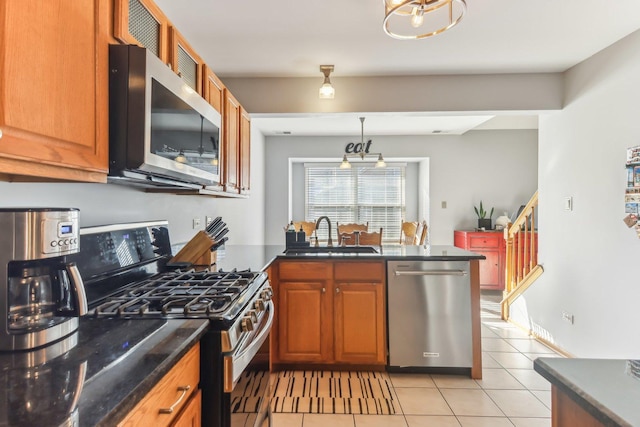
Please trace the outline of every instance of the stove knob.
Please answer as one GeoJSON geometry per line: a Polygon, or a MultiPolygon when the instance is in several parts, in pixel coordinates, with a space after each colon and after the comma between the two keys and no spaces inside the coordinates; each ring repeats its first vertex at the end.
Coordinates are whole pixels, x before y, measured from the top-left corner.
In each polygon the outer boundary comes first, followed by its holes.
{"type": "Polygon", "coordinates": [[[272,288],[266,288],[261,292],[261,296],[263,300],[267,301],[271,300],[273,293],[271,289],[272,288]]]}
{"type": "Polygon", "coordinates": [[[258,318],[257,312],[254,310],[248,310],[246,317],[247,316],[251,318],[253,323],[257,323],[259,319],[258,318]]]}
{"type": "Polygon", "coordinates": [[[261,299],[257,299],[254,303],[254,308],[259,312],[261,312],[265,310],[265,305],[263,300],[261,299]]]}
{"type": "Polygon", "coordinates": [[[253,331],[254,328],[253,323],[251,316],[245,316],[241,321],[241,328],[242,332],[248,332],[253,331]]]}

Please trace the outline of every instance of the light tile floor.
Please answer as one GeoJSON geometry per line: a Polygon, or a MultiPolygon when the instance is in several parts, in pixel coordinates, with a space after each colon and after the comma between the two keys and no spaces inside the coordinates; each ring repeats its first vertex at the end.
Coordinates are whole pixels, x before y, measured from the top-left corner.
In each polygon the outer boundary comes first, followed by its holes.
{"type": "Polygon", "coordinates": [[[550,384],[533,370],[533,360],[537,357],[563,357],[542,344],[528,336],[520,329],[500,319],[499,292],[482,292],[482,312],[483,380],[474,380],[464,376],[415,374],[389,374],[403,414],[395,415],[337,415],[315,414],[273,414],[274,427],[547,427],[551,426],[550,415],[551,399],[550,384]]]}

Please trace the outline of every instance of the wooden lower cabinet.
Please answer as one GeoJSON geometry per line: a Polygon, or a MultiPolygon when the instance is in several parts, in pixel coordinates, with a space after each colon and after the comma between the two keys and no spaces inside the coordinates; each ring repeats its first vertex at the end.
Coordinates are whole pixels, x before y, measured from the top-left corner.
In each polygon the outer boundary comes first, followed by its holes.
{"type": "Polygon", "coordinates": [[[191,398],[177,418],[172,424],[172,427],[201,427],[202,409],[202,401],[201,390],[198,390],[191,398]]]}
{"type": "Polygon", "coordinates": [[[312,262],[280,261],[277,270],[277,277],[272,278],[272,286],[276,287],[278,332],[272,347],[275,354],[274,363],[384,365],[386,361],[386,348],[384,288],[384,265],[383,261],[359,262],[321,260],[312,262]]]}
{"type": "Polygon", "coordinates": [[[562,391],[556,386],[552,384],[552,427],[565,427],[576,426],[585,427],[604,427],[605,424],[602,423],[573,400],[569,395],[562,391]]]}
{"type": "Polygon", "coordinates": [[[118,425],[118,427],[131,426],[153,426],[157,427],[170,426],[200,426],[201,401],[198,387],[200,375],[200,347],[199,342],[185,354],[182,358],[151,390],[118,425]]]}
{"type": "Polygon", "coordinates": [[[279,353],[280,360],[300,362],[329,362],[332,358],[332,343],[326,331],[331,329],[332,317],[332,308],[327,296],[327,284],[320,282],[283,282],[280,287],[279,302],[278,307],[280,340],[279,353]]]}
{"type": "Polygon", "coordinates": [[[385,352],[384,339],[385,335],[383,283],[366,283],[340,282],[335,285],[334,305],[335,333],[334,337],[335,349],[335,361],[347,363],[370,363],[385,364],[385,352]]]}

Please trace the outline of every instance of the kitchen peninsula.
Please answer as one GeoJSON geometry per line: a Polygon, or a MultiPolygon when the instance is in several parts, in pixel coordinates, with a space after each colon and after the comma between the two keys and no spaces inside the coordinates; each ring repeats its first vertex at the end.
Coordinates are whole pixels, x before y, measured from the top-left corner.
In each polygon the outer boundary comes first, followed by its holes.
{"type": "MultiPolygon", "coordinates": [[[[357,252],[358,248],[328,248],[288,251],[281,245],[266,246],[228,246],[218,256],[219,268],[229,268],[235,266],[239,268],[266,269],[273,289],[276,315],[271,335],[271,362],[275,369],[301,368],[310,369],[345,367],[356,369],[385,369],[388,363],[387,298],[390,291],[387,279],[387,261],[461,262],[467,264],[469,273],[470,319],[470,348],[472,359],[468,372],[471,377],[479,380],[482,376],[481,359],[479,261],[485,256],[450,246],[374,246],[375,253],[357,252]]],[[[437,352],[424,357],[438,357],[437,352]]]]}

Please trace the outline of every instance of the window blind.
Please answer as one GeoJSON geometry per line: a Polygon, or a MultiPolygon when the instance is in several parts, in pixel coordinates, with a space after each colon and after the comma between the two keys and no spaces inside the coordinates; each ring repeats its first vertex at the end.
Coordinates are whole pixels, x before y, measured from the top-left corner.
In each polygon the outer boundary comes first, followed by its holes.
{"type": "MultiPolygon", "coordinates": [[[[315,220],[325,215],[332,219],[332,239],[337,242],[336,222],[343,223],[369,223],[369,231],[376,231],[383,227],[383,242],[398,242],[400,235],[400,225],[405,213],[405,166],[389,165],[385,168],[376,168],[371,165],[353,165],[351,169],[344,169],[334,166],[305,165],[305,212],[306,220],[315,220]]],[[[317,233],[319,240],[327,241],[327,227],[321,226],[317,233]]]]}

